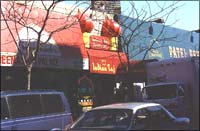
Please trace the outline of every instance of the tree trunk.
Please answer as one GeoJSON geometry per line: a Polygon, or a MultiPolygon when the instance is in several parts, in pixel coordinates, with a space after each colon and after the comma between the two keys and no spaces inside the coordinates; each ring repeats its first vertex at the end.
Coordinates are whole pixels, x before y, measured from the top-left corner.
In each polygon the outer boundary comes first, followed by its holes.
{"type": "Polygon", "coordinates": [[[32,64],[28,66],[27,67],[27,90],[30,90],[31,88],[31,74],[32,68],[32,64]]]}
{"type": "Polygon", "coordinates": [[[130,65],[129,52],[129,43],[127,46],[127,58],[128,70],[129,70],[130,65]]]}

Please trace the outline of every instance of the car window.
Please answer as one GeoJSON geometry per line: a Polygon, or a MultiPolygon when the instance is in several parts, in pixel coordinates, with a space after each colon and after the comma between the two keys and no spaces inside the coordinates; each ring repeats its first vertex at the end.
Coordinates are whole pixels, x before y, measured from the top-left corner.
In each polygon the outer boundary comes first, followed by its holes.
{"type": "Polygon", "coordinates": [[[65,108],[64,110],[64,106],[60,95],[58,94],[44,94],[43,96],[42,94],[42,98],[44,109],[46,114],[53,113],[57,113],[64,112],[65,108]]]}
{"type": "Polygon", "coordinates": [[[141,129],[145,127],[147,123],[146,124],[147,121],[148,113],[146,109],[144,108],[140,109],[138,109],[135,114],[134,124],[134,128],[137,129],[141,129]]]}
{"type": "Polygon", "coordinates": [[[127,129],[130,125],[131,120],[132,116],[132,110],[124,109],[104,109],[100,110],[93,110],[86,113],[85,114],[85,115],[79,122],[75,127],[76,128],[103,128],[110,129],[108,128],[115,129],[127,129]]]}
{"type": "Polygon", "coordinates": [[[5,98],[1,98],[1,120],[4,120],[9,119],[9,114],[8,109],[5,98]]]}
{"type": "Polygon", "coordinates": [[[133,127],[135,129],[149,129],[151,127],[158,126],[158,123],[162,122],[166,122],[170,120],[170,117],[162,107],[158,106],[149,106],[151,107],[147,107],[139,109],[136,111],[133,124],[134,124],[133,127]]]}
{"type": "Polygon", "coordinates": [[[12,118],[16,118],[32,116],[38,115],[42,114],[42,109],[40,101],[40,96],[38,95],[23,95],[21,96],[11,96],[8,98],[8,102],[10,107],[10,110],[12,118]]]}
{"type": "Polygon", "coordinates": [[[153,86],[145,87],[143,90],[144,94],[143,94],[146,98],[146,99],[150,100],[157,99],[169,99],[174,98],[176,97],[176,93],[177,85],[175,84],[171,84],[173,85],[167,85],[153,86]]]}
{"type": "Polygon", "coordinates": [[[155,122],[166,121],[170,119],[168,114],[166,113],[162,107],[158,106],[150,106],[152,107],[148,107],[146,108],[148,112],[148,114],[151,120],[155,122]]]}

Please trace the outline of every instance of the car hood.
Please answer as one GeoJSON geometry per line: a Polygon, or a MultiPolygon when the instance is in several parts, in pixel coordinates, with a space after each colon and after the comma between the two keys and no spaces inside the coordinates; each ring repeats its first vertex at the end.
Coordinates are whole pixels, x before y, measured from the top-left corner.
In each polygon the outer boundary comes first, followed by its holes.
{"type": "MultiPolygon", "coordinates": [[[[108,129],[108,130],[105,129],[71,129],[66,131],[113,131],[111,129],[108,129]]],[[[114,131],[114,130],[113,130],[114,131]]]]}
{"type": "Polygon", "coordinates": [[[119,130],[122,131],[123,130],[124,131],[129,129],[109,129],[103,128],[105,129],[99,128],[90,129],[92,128],[86,128],[82,129],[84,128],[76,129],[75,129],[72,128],[66,131],[115,131],[119,130]]]}

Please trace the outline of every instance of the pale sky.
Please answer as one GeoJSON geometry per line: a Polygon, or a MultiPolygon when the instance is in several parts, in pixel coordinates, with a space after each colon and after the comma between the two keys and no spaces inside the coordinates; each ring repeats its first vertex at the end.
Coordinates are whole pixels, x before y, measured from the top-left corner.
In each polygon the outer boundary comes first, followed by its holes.
{"type": "MultiPolygon", "coordinates": [[[[170,25],[170,26],[186,30],[190,31],[199,29],[199,1],[180,1],[178,5],[183,5],[177,9],[171,14],[170,15],[167,21],[166,20],[166,25],[170,25]]],[[[170,4],[175,1],[147,1],[150,3],[152,10],[153,8],[152,13],[158,11],[158,6],[156,3],[156,2],[161,6],[163,6],[165,4],[166,7],[168,3],[169,4],[170,4]]],[[[142,10],[140,9],[146,9],[144,10],[148,11],[148,7],[146,1],[133,1],[137,10],[140,11],[142,10]]],[[[130,8],[129,2],[127,1],[121,1],[122,11],[126,15],[128,11],[128,8],[130,8]],[[125,11],[127,12],[124,12],[125,11]]]]}
{"type": "MultiPolygon", "coordinates": [[[[165,22],[166,25],[170,25],[172,27],[178,28],[190,31],[199,29],[199,3],[200,5],[199,1],[181,1],[175,6],[181,6],[173,12],[165,22]]],[[[158,3],[162,8],[165,4],[165,8],[168,4],[173,4],[171,3],[176,1],[148,1],[151,6],[152,10],[152,13],[158,12],[159,8],[158,7],[158,3]]],[[[146,1],[140,1],[136,0],[134,1],[133,1],[138,12],[142,10],[140,9],[146,9],[144,10],[148,11],[148,7],[146,1]]],[[[131,7],[128,1],[122,0],[121,0],[121,4],[122,12],[126,15],[128,11],[129,11],[131,7]]],[[[75,1],[65,1],[66,3],[71,4],[77,2],[75,1]]]]}

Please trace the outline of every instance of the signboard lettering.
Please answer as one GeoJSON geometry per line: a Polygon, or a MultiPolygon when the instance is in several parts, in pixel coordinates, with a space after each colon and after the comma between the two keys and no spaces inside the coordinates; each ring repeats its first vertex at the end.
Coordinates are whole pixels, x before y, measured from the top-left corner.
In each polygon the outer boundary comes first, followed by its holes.
{"type": "Polygon", "coordinates": [[[174,47],[170,46],[167,48],[169,49],[169,53],[170,57],[175,58],[181,58],[186,57],[199,56],[199,51],[198,50],[194,50],[190,49],[189,50],[187,53],[185,48],[174,47]]]}
{"type": "Polygon", "coordinates": [[[189,54],[191,57],[194,56],[199,56],[199,51],[197,51],[189,49],[189,54]]]}
{"type": "Polygon", "coordinates": [[[151,49],[151,51],[149,53],[149,57],[152,58],[154,57],[159,58],[163,58],[162,52],[157,49],[151,49]]]}
{"type": "Polygon", "coordinates": [[[91,62],[91,66],[89,67],[91,67],[91,71],[94,72],[99,73],[114,74],[116,73],[116,64],[112,64],[110,61],[110,63],[105,59],[101,60],[103,59],[96,61],[91,62]]]}
{"type": "Polygon", "coordinates": [[[1,65],[9,65],[7,66],[12,65],[13,65],[14,62],[16,58],[15,56],[11,56],[1,55],[1,65]]]}
{"type": "Polygon", "coordinates": [[[109,50],[111,45],[110,46],[110,42],[109,38],[101,36],[97,36],[91,35],[90,38],[90,47],[94,49],[98,49],[109,50]]]}

